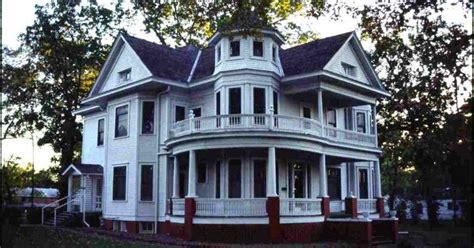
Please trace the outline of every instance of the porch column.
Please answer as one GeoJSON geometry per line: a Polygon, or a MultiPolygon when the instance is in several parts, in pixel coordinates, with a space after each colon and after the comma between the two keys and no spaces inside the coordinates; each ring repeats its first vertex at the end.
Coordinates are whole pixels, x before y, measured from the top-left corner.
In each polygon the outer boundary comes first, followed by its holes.
{"type": "Polygon", "coordinates": [[[319,163],[319,172],[320,176],[319,180],[320,184],[320,192],[319,197],[322,198],[321,201],[321,211],[324,217],[328,218],[330,214],[330,205],[329,198],[327,192],[327,183],[326,162],[326,158],[325,154],[321,154],[320,156],[319,163]]]}
{"type": "Polygon", "coordinates": [[[196,197],[196,157],[195,150],[190,150],[189,153],[189,161],[188,180],[188,192],[187,197],[196,197]]]}
{"type": "Polygon", "coordinates": [[[276,151],[275,147],[269,147],[268,149],[268,153],[267,180],[267,197],[271,197],[278,196],[276,189],[276,151]]]}
{"type": "Polygon", "coordinates": [[[173,193],[172,198],[179,198],[179,193],[180,195],[179,188],[179,167],[178,156],[175,156],[174,159],[173,176],[173,193]]]}
{"type": "Polygon", "coordinates": [[[373,126],[374,124],[373,129],[373,133],[375,137],[375,145],[377,148],[378,144],[378,133],[377,129],[376,114],[377,114],[376,109],[376,105],[375,103],[371,105],[372,109],[372,116],[373,126]]]}
{"type": "Polygon", "coordinates": [[[322,93],[322,89],[318,89],[318,100],[317,104],[318,110],[318,119],[320,122],[322,126],[323,124],[323,102],[322,93]]]}
{"type": "Polygon", "coordinates": [[[381,185],[380,168],[379,161],[374,161],[375,178],[375,182],[374,182],[376,185],[374,194],[375,198],[381,198],[382,196],[381,185]]]}

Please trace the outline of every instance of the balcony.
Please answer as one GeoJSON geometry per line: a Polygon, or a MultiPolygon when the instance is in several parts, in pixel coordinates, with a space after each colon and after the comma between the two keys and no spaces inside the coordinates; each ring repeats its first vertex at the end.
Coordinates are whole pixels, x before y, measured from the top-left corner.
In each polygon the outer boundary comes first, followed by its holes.
{"type": "Polygon", "coordinates": [[[171,131],[171,137],[176,138],[188,135],[200,133],[217,133],[237,131],[268,131],[290,133],[307,135],[318,138],[324,138],[331,141],[359,146],[372,147],[376,147],[376,139],[375,135],[357,132],[350,130],[335,128],[321,125],[319,121],[311,119],[299,117],[281,115],[261,114],[240,114],[236,115],[229,115],[209,116],[186,119],[172,124],[171,131]]]}

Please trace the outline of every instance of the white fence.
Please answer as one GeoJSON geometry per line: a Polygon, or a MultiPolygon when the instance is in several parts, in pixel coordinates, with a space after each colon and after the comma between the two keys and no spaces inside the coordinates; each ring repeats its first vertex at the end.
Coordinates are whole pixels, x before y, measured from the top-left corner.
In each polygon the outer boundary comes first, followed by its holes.
{"type": "Polygon", "coordinates": [[[280,216],[303,216],[320,215],[322,214],[321,209],[321,199],[302,199],[289,198],[285,199],[280,199],[280,216]]]}
{"type": "Polygon", "coordinates": [[[375,213],[377,212],[376,203],[376,199],[357,199],[357,212],[360,213],[368,212],[369,213],[375,213]]]}
{"type": "Polygon", "coordinates": [[[237,115],[229,115],[209,116],[187,119],[174,123],[171,128],[171,136],[178,137],[194,133],[215,132],[219,132],[237,130],[257,131],[270,130],[306,134],[318,137],[323,137],[332,140],[345,143],[367,146],[375,146],[376,137],[373,135],[352,131],[353,130],[340,129],[324,126],[318,121],[306,118],[291,116],[263,114],[239,114],[237,115]]]}
{"type": "Polygon", "coordinates": [[[196,216],[228,217],[246,217],[265,216],[267,215],[266,208],[266,198],[259,198],[237,199],[225,199],[203,198],[196,198],[196,216]]]}
{"type": "Polygon", "coordinates": [[[184,216],[185,212],[185,200],[182,198],[174,198],[170,200],[172,201],[171,202],[172,214],[176,216],[184,216]]]}

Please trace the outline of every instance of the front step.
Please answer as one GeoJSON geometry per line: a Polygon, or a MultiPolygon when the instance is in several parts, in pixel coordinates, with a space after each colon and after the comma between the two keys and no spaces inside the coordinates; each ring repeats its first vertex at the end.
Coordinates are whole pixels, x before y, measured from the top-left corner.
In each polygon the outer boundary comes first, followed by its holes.
{"type": "MultiPolygon", "coordinates": [[[[56,226],[64,226],[70,223],[74,217],[75,217],[76,213],[68,212],[62,212],[56,215],[56,226]]],[[[44,224],[54,226],[54,217],[51,218],[44,222],[44,224]]]]}

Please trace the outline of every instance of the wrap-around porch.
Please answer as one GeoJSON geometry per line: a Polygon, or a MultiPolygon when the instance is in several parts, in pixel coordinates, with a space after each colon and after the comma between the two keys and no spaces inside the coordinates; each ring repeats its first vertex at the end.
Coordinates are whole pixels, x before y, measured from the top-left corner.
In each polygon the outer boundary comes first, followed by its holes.
{"type": "Polygon", "coordinates": [[[193,199],[194,208],[193,216],[200,219],[210,217],[233,221],[237,217],[245,217],[251,224],[260,218],[264,223],[268,223],[270,199],[280,218],[291,217],[290,220],[303,219],[309,221],[324,217],[329,217],[329,213],[346,212],[347,198],[355,199],[358,214],[366,213],[373,214],[377,213],[377,198],[381,198],[380,181],[380,173],[378,161],[362,161],[346,158],[287,149],[278,149],[274,147],[267,148],[229,149],[193,150],[176,155],[173,159],[173,165],[168,186],[171,196],[168,201],[168,214],[172,217],[181,217],[186,215],[186,208],[185,197],[193,199]]]}

